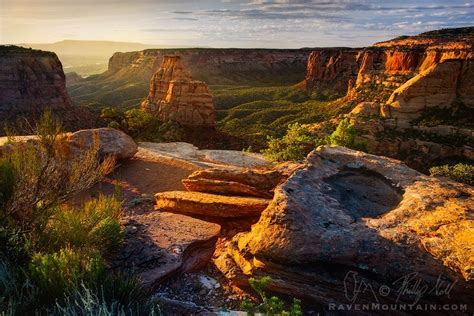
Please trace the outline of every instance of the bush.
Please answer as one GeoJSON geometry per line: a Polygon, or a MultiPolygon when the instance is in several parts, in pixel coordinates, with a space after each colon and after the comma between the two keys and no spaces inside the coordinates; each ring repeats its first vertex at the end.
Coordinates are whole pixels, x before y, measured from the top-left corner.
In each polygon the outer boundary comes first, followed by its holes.
{"type": "Polygon", "coordinates": [[[2,209],[7,201],[12,197],[14,190],[15,180],[13,167],[9,162],[4,160],[0,160],[0,209],[2,209]]]}
{"type": "Polygon", "coordinates": [[[135,300],[128,303],[121,300],[115,299],[109,300],[94,289],[91,289],[83,285],[80,289],[67,296],[64,302],[56,304],[56,306],[48,311],[49,315],[73,316],[92,315],[110,316],[143,315],[147,315],[151,316],[156,315],[161,315],[159,306],[148,301],[135,300]]]}
{"type": "Polygon", "coordinates": [[[64,248],[56,252],[49,254],[35,253],[29,266],[29,270],[31,277],[41,293],[41,299],[45,301],[53,301],[57,298],[59,298],[68,290],[78,287],[83,281],[90,285],[96,283],[105,274],[105,264],[101,256],[97,253],[89,254],[84,251],[76,250],[69,248],[64,248]]]}
{"type": "Polygon", "coordinates": [[[71,157],[70,148],[63,139],[60,122],[56,120],[47,112],[42,117],[36,129],[37,139],[31,142],[24,142],[16,141],[15,137],[10,137],[10,149],[4,152],[3,158],[10,164],[14,174],[15,182],[13,194],[4,209],[7,216],[25,229],[37,228],[41,230],[51,215],[50,212],[53,206],[58,205],[68,200],[77,193],[86,189],[102,179],[105,175],[113,170],[115,160],[109,156],[100,162],[98,156],[99,146],[97,141],[90,149],[75,155],[71,157]]]}
{"type": "Polygon", "coordinates": [[[295,316],[299,316],[303,315],[301,307],[301,301],[297,299],[293,299],[289,310],[285,310],[285,305],[283,301],[279,298],[275,296],[268,297],[265,291],[269,284],[272,280],[270,276],[265,276],[260,279],[250,278],[249,283],[251,286],[260,297],[262,301],[262,303],[256,306],[249,300],[243,300],[241,304],[241,309],[249,315],[253,315],[257,312],[263,313],[265,315],[276,315],[295,316]]]}
{"type": "Polygon", "coordinates": [[[327,142],[332,145],[336,145],[354,149],[359,150],[366,151],[366,144],[362,143],[356,141],[357,132],[354,126],[349,119],[345,118],[339,124],[336,129],[329,137],[327,142]]]}
{"type": "Polygon", "coordinates": [[[309,152],[313,150],[318,144],[318,140],[311,136],[310,132],[299,123],[289,124],[286,135],[282,138],[277,138],[269,137],[266,149],[261,152],[269,159],[273,161],[277,161],[300,160],[305,158],[309,152]]]}
{"type": "Polygon", "coordinates": [[[120,224],[120,217],[122,206],[120,202],[113,197],[107,197],[100,195],[97,199],[89,200],[80,210],[69,206],[57,207],[53,212],[52,218],[50,219],[42,236],[42,249],[57,250],[67,246],[77,248],[92,249],[105,252],[115,248],[120,245],[123,239],[123,234],[120,224]]]}
{"type": "Polygon", "coordinates": [[[428,170],[432,176],[438,176],[447,177],[453,180],[464,183],[469,185],[474,186],[474,165],[464,164],[460,163],[453,166],[446,165],[438,166],[433,167],[428,170]]]}

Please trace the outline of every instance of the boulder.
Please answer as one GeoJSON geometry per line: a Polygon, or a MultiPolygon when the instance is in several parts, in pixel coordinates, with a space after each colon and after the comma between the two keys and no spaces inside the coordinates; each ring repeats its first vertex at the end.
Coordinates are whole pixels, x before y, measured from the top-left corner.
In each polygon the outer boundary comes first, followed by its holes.
{"type": "Polygon", "coordinates": [[[84,151],[92,147],[96,141],[99,148],[99,155],[104,156],[111,155],[118,159],[125,159],[133,157],[138,150],[137,145],[132,138],[123,132],[112,128],[101,128],[97,129],[93,129],[83,130],[67,135],[65,140],[70,146],[73,152],[78,150],[80,151],[84,151]]]}
{"type": "Polygon", "coordinates": [[[124,244],[117,253],[113,254],[111,261],[112,268],[127,273],[135,273],[145,288],[151,290],[165,279],[181,273],[196,271],[206,266],[212,256],[220,229],[218,224],[210,223],[183,215],[164,212],[153,212],[148,214],[128,216],[124,220],[125,240],[124,244]]]}
{"type": "Polygon", "coordinates": [[[182,213],[214,217],[232,218],[241,217],[259,216],[263,210],[267,207],[270,200],[258,198],[242,197],[233,197],[204,193],[194,192],[170,191],[155,194],[156,204],[155,209],[161,211],[177,212],[182,213]]]}
{"type": "Polygon", "coordinates": [[[305,299],[315,305],[363,303],[473,303],[474,259],[474,221],[472,217],[474,188],[456,182],[425,176],[395,160],[363,153],[341,147],[321,146],[309,155],[306,163],[275,190],[275,196],[251,231],[237,234],[228,245],[227,249],[215,262],[224,274],[241,285],[245,277],[269,275],[274,279],[268,289],[305,299]]]}

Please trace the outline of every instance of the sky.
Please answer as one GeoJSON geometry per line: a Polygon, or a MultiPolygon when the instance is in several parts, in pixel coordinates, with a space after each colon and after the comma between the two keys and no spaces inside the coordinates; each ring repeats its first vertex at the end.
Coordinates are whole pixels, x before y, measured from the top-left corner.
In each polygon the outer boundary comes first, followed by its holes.
{"type": "Polygon", "coordinates": [[[231,0],[201,1],[182,0],[0,0],[0,43],[6,44],[19,43],[50,43],[66,39],[81,40],[104,40],[138,42],[146,44],[221,47],[262,47],[285,48],[341,46],[361,47],[402,35],[411,35],[434,29],[474,25],[474,0],[445,0],[441,1],[391,0],[376,1],[372,0],[257,0],[247,1],[231,0]]]}

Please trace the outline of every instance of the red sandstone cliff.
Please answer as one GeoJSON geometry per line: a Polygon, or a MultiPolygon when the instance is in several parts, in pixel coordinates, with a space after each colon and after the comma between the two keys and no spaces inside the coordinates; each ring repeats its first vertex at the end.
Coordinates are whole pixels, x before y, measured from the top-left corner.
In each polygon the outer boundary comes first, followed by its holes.
{"type": "Polygon", "coordinates": [[[65,76],[60,62],[57,56],[53,53],[20,48],[12,46],[2,46],[0,50],[0,117],[7,118],[22,113],[41,111],[48,107],[52,110],[59,109],[64,109],[72,106],[71,100],[66,90],[65,81],[65,76]]]}
{"type": "Polygon", "coordinates": [[[60,61],[55,53],[10,46],[0,46],[0,123],[0,135],[4,133],[4,122],[10,122],[15,123],[17,119],[24,118],[30,121],[36,120],[43,111],[48,109],[62,119],[65,129],[70,130],[95,127],[98,123],[97,117],[88,110],[84,108],[73,106],[71,99],[66,89],[65,75],[60,61]]]}
{"type": "Polygon", "coordinates": [[[338,93],[348,91],[347,96],[351,99],[356,99],[360,101],[372,101],[385,103],[393,92],[412,78],[434,66],[449,60],[469,60],[474,58],[474,37],[470,35],[455,37],[426,37],[429,35],[421,35],[412,37],[405,37],[375,44],[373,46],[362,49],[319,49],[313,51],[308,61],[306,79],[297,86],[312,90],[330,89],[338,93]]]}
{"type": "Polygon", "coordinates": [[[203,126],[211,127],[215,126],[215,111],[212,97],[206,83],[199,81],[192,80],[191,74],[184,68],[180,56],[165,56],[160,68],[153,76],[151,80],[149,93],[147,98],[141,105],[142,109],[156,115],[163,121],[174,121],[186,126],[203,126]]]}

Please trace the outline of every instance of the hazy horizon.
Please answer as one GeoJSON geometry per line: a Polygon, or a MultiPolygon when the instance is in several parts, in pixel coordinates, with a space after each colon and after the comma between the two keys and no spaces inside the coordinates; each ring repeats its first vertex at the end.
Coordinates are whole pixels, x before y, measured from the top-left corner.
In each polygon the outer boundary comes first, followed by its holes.
{"type": "Polygon", "coordinates": [[[418,0],[409,2],[398,0],[377,1],[371,0],[339,0],[335,1],[309,0],[264,0],[242,1],[227,0],[217,1],[163,0],[159,1],[145,0],[130,1],[122,0],[73,0],[69,1],[49,0],[0,0],[0,44],[29,43],[53,43],[65,40],[81,40],[127,42],[149,45],[217,47],[268,48],[290,48],[336,46],[365,46],[401,35],[411,35],[434,29],[472,25],[474,21],[474,1],[456,0],[450,2],[418,0]]]}

